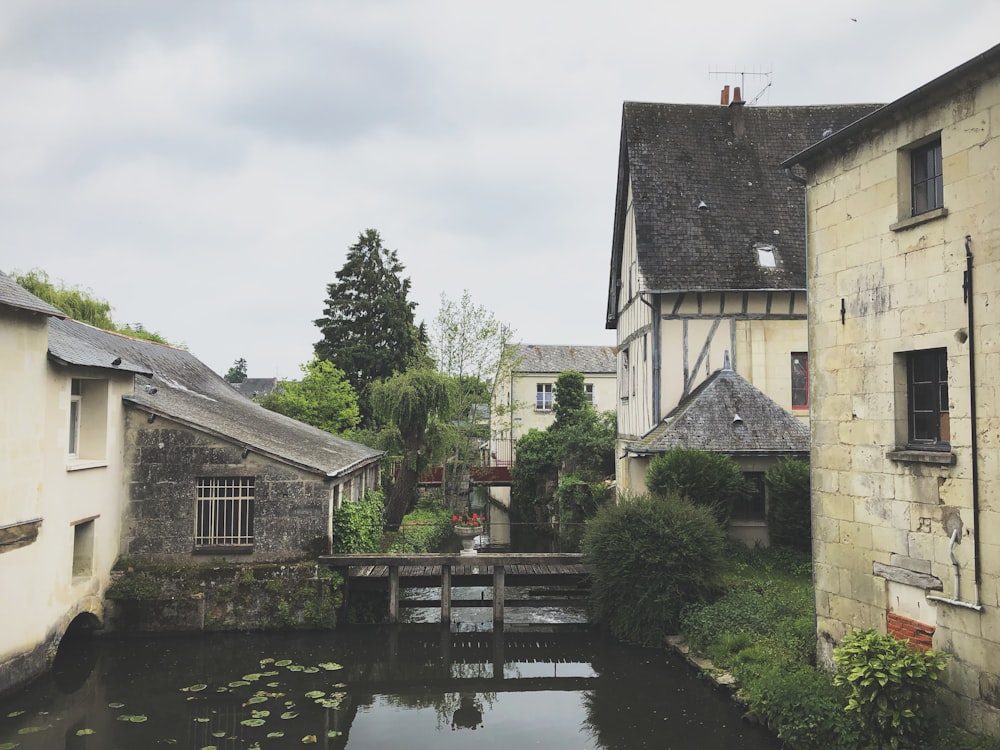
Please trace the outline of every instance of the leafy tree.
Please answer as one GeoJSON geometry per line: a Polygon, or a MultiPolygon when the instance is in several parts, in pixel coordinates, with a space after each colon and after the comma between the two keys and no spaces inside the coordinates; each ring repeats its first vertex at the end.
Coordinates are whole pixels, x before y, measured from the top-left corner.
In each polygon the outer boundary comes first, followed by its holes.
{"type": "Polygon", "coordinates": [[[587,413],[595,411],[586,396],[584,379],[581,373],[573,371],[567,371],[560,374],[557,378],[555,386],[555,402],[553,407],[554,419],[553,429],[560,430],[577,423],[586,418],[587,413]]]}
{"type": "Polygon", "coordinates": [[[22,274],[15,272],[10,277],[22,287],[36,296],[60,309],[72,319],[103,329],[158,343],[169,344],[167,340],[157,333],[146,329],[140,324],[128,325],[119,325],[112,320],[110,303],[96,296],[91,291],[76,287],[68,287],[60,282],[57,286],[44,271],[37,268],[22,274]]]}
{"type": "Polygon", "coordinates": [[[394,375],[386,380],[374,383],[371,388],[371,401],[374,417],[398,429],[402,447],[402,461],[386,508],[386,527],[392,529],[398,528],[403,516],[416,500],[416,485],[420,474],[428,465],[426,452],[429,422],[449,416],[451,404],[451,386],[448,378],[428,368],[416,368],[394,375]]]}
{"type": "Polygon", "coordinates": [[[553,493],[558,477],[560,461],[555,443],[548,430],[532,429],[518,439],[516,459],[511,469],[513,512],[519,518],[533,522],[540,522],[545,520],[541,511],[553,493]]]}
{"type": "Polygon", "coordinates": [[[234,363],[223,378],[228,382],[233,383],[243,383],[247,377],[247,363],[244,358],[238,358],[234,363]]]}
{"type": "Polygon", "coordinates": [[[301,367],[304,376],[300,382],[284,380],[275,389],[261,400],[261,406],[334,434],[343,434],[357,427],[360,421],[357,393],[347,381],[344,373],[328,361],[315,360],[301,367]]]}
{"type": "Polygon", "coordinates": [[[646,477],[646,485],[654,496],[677,494],[697,504],[708,506],[721,525],[727,525],[734,505],[747,491],[746,482],[738,466],[732,458],[725,454],[692,449],[675,448],[651,459],[646,477]]]}
{"type": "Polygon", "coordinates": [[[366,420],[369,415],[365,389],[375,381],[384,379],[426,360],[426,333],[414,323],[415,302],[409,301],[410,279],[401,277],[404,267],[399,261],[396,251],[385,248],[378,232],[372,228],[359,234],[358,242],[349,248],[345,265],[336,273],[337,281],[327,285],[328,294],[322,317],[314,321],[322,332],[323,338],[314,345],[317,359],[329,361],[345,373],[348,380],[361,397],[363,416],[366,420]]]}
{"type": "Polygon", "coordinates": [[[769,533],[772,544],[784,545],[808,552],[812,548],[809,464],[804,461],[788,458],[783,460],[767,471],[765,480],[768,496],[767,518],[769,533]]]}

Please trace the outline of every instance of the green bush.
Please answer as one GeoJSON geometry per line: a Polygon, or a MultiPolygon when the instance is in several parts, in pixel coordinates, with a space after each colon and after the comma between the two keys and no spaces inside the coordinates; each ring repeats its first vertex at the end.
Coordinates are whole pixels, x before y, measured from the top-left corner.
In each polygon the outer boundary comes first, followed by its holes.
{"type": "Polygon", "coordinates": [[[439,505],[436,509],[420,507],[405,516],[389,547],[391,553],[424,553],[441,551],[452,535],[451,514],[439,505]]]}
{"type": "Polygon", "coordinates": [[[697,505],[709,507],[720,524],[727,525],[734,506],[747,492],[746,482],[738,466],[732,458],[724,454],[691,449],[676,448],[651,459],[646,478],[646,485],[654,496],[676,494],[686,498],[697,505]]]}
{"type": "Polygon", "coordinates": [[[809,464],[803,461],[786,458],[766,472],[765,479],[768,501],[767,518],[771,544],[787,546],[804,551],[811,550],[811,520],[809,464]]]}
{"type": "Polygon", "coordinates": [[[850,632],[833,652],[838,671],[833,680],[837,686],[846,686],[848,693],[846,711],[858,714],[869,747],[879,750],[920,747],[930,728],[928,722],[931,715],[928,704],[933,683],[945,668],[948,655],[936,650],[923,651],[910,646],[908,642],[871,629],[850,632]]]}
{"type": "Polygon", "coordinates": [[[587,525],[582,543],[585,558],[592,566],[590,600],[593,621],[604,625],[618,638],[647,645],[660,644],[665,635],[677,632],[681,609],[689,603],[704,600],[718,592],[723,563],[724,534],[708,510],[672,494],[661,498],[624,496],[602,507],[587,525]]]}
{"type": "Polygon", "coordinates": [[[367,492],[363,499],[353,502],[345,502],[333,513],[333,552],[342,554],[373,553],[381,551],[383,532],[384,504],[384,494],[379,490],[367,492]]]}
{"type": "Polygon", "coordinates": [[[739,695],[746,702],[750,714],[769,727],[791,748],[833,750],[856,750],[860,745],[861,737],[859,724],[843,710],[846,696],[843,689],[833,684],[829,675],[813,668],[789,669],[783,666],[767,665],[754,674],[744,676],[739,695]]]}
{"type": "Polygon", "coordinates": [[[612,497],[612,491],[604,481],[590,482],[580,475],[570,474],[560,478],[555,497],[558,507],[560,550],[567,552],[579,550],[586,521],[594,516],[598,509],[612,497]]]}

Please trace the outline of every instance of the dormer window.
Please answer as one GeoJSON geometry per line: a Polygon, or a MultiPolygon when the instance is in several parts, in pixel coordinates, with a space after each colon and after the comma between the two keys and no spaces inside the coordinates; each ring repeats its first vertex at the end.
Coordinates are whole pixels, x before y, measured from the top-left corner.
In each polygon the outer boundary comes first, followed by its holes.
{"type": "Polygon", "coordinates": [[[754,248],[757,253],[758,264],[763,268],[776,268],[775,246],[767,243],[755,243],[754,248]]]}

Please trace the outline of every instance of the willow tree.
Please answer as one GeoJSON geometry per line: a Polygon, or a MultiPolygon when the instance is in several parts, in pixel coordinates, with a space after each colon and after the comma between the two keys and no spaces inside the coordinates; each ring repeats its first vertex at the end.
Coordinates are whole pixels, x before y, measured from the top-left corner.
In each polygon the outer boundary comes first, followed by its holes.
{"type": "Polygon", "coordinates": [[[386,527],[392,529],[398,527],[407,511],[416,500],[417,480],[429,461],[426,449],[429,425],[448,416],[451,406],[451,380],[445,376],[430,369],[412,369],[375,383],[371,386],[371,405],[376,419],[394,426],[399,432],[402,451],[402,461],[386,506],[386,527]]]}

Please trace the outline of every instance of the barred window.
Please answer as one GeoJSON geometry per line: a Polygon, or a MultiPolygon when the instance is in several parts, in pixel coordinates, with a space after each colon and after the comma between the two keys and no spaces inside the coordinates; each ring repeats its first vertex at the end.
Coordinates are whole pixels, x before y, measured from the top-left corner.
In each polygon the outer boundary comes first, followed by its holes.
{"type": "Polygon", "coordinates": [[[197,501],[195,541],[195,547],[222,546],[252,546],[254,542],[254,505],[255,481],[253,477],[237,477],[233,478],[198,478],[197,483],[197,501]]]}

